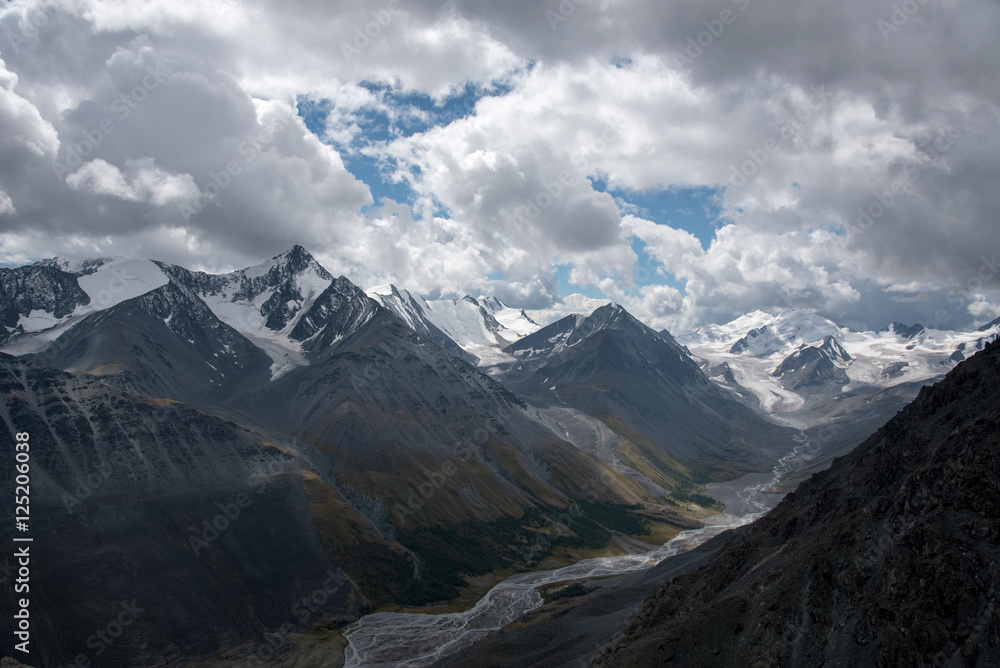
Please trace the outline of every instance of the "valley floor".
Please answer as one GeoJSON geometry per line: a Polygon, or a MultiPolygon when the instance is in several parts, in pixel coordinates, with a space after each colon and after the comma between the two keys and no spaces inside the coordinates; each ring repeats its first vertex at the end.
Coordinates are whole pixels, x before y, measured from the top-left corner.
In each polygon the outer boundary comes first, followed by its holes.
{"type": "Polygon", "coordinates": [[[785,470],[778,462],[773,473],[750,474],[736,480],[710,485],[707,491],[725,502],[725,513],[702,509],[704,527],[671,533],[663,527],[651,536],[617,537],[616,546],[598,552],[569,551],[543,563],[540,570],[512,575],[488,590],[472,607],[465,606],[469,599],[440,608],[405,611],[382,612],[366,616],[345,630],[348,645],[345,651],[345,666],[458,666],[479,665],[476,656],[490,656],[491,661],[499,660],[495,653],[498,643],[508,647],[509,661],[489,665],[524,665],[526,650],[554,653],[555,663],[538,663],[533,659],[529,665],[559,665],[580,659],[578,652],[591,653],[613,640],[613,632],[629,620],[628,612],[669,575],[695,567],[718,548],[698,552],[698,557],[681,557],[727,531],[751,523],[776,504],[784,495],[764,492],[785,470]],[[579,626],[574,636],[580,644],[575,649],[550,647],[543,641],[559,611],[576,605],[576,597],[558,598],[545,604],[539,590],[550,597],[569,583],[582,583],[587,600],[615,598],[617,603],[606,602],[616,621],[579,626]],[[532,638],[529,643],[500,641],[504,636],[532,638]],[[575,563],[552,569],[565,559],[575,563]]]}

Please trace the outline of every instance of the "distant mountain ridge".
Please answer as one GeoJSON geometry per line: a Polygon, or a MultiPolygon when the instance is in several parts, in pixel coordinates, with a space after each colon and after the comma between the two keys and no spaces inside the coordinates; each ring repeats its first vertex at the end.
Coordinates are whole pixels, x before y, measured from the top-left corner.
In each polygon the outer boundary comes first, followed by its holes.
{"type": "Polygon", "coordinates": [[[772,314],[760,310],[723,325],[714,325],[677,337],[713,382],[741,398],[743,402],[785,424],[804,430],[812,443],[820,446],[818,454],[805,466],[785,477],[785,489],[790,489],[810,475],[829,466],[833,459],[849,452],[915,397],[921,387],[941,378],[960,361],[980,350],[1000,332],[1000,325],[972,332],[929,330],[918,324],[910,327],[896,322],[876,332],[854,332],[810,311],[795,310],[772,314]]]}
{"type": "Polygon", "coordinates": [[[541,328],[521,310],[512,309],[493,297],[473,298],[469,296],[453,300],[425,300],[393,285],[371,287],[366,293],[388,309],[417,332],[468,361],[484,366],[508,360],[500,351],[504,347],[541,328]]]}
{"type": "MultiPolygon", "coordinates": [[[[301,246],[297,246],[263,263],[224,274],[207,274],[160,262],[114,258],[70,262],[56,258],[15,269],[0,269],[0,322],[6,327],[0,334],[0,347],[14,355],[39,351],[86,316],[161,287],[171,280],[197,297],[222,321],[244,335],[271,357],[274,379],[308,362],[308,340],[322,328],[322,309],[330,309],[329,299],[340,302],[358,300],[357,288],[345,278],[336,279],[301,246]]],[[[488,364],[504,358],[499,349],[539,328],[522,310],[509,308],[493,296],[452,300],[426,300],[394,286],[378,286],[367,291],[368,296],[408,324],[412,329],[456,356],[472,363],[488,364]]]]}
{"type": "Polygon", "coordinates": [[[874,392],[899,386],[925,383],[941,377],[968,353],[979,350],[1000,331],[1000,322],[974,332],[928,330],[922,325],[907,326],[896,322],[877,332],[854,332],[810,311],[792,310],[774,315],[761,311],[750,313],[724,325],[711,325],[676,338],[702,363],[707,373],[725,387],[753,400],[764,411],[778,416],[789,415],[815,424],[815,419],[807,416],[813,394],[826,396],[849,392],[874,392]],[[790,368],[804,366],[803,354],[818,364],[808,378],[800,374],[794,379],[786,377],[790,368]],[[821,354],[824,349],[834,345],[840,349],[831,355],[821,354]]]}

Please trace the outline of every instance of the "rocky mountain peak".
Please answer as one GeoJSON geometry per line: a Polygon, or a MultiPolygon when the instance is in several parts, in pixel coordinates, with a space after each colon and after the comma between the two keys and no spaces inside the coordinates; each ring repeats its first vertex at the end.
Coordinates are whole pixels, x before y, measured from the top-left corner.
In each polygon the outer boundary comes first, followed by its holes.
{"type": "Polygon", "coordinates": [[[897,335],[906,340],[912,339],[925,331],[925,327],[919,323],[909,326],[899,322],[894,321],[889,327],[882,331],[895,333],[897,335]]]}
{"type": "Polygon", "coordinates": [[[828,334],[823,340],[819,348],[820,353],[832,362],[837,363],[845,363],[851,361],[851,356],[841,345],[834,336],[828,334]]]}
{"type": "Polygon", "coordinates": [[[229,276],[240,277],[252,283],[274,286],[291,278],[308,272],[313,274],[322,281],[332,281],[334,277],[307,252],[303,247],[296,245],[287,251],[274,257],[267,261],[229,274],[229,276]]]}
{"type": "Polygon", "coordinates": [[[751,329],[745,336],[734,343],[729,350],[730,354],[742,354],[750,349],[750,342],[764,335],[767,331],[767,327],[766,325],[759,328],[751,329]]]}
{"type": "Polygon", "coordinates": [[[76,307],[90,303],[90,298],[80,287],[75,276],[51,264],[36,264],[11,269],[0,269],[0,335],[0,342],[6,341],[10,336],[22,332],[22,319],[36,312],[46,313],[56,320],[73,312],[76,307]]]}
{"type": "Polygon", "coordinates": [[[1000,317],[995,319],[984,325],[976,330],[983,332],[988,331],[1000,325],[1000,317]]]}

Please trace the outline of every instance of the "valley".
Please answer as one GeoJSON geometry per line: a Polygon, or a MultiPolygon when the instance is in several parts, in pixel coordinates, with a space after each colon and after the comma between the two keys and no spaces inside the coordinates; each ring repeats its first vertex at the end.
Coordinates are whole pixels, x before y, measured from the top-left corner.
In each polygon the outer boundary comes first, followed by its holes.
{"type": "MultiPolygon", "coordinates": [[[[734,492],[736,503],[726,505],[724,513],[705,517],[701,528],[684,530],[662,545],[645,552],[609,557],[583,559],[571,565],[512,576],[491,589],[471,610],[447,615],[386,613],[368,615],[346,628],[345,668],[355,668],[360,666],[414,668],[436,665],[443,660],[447,663],[458,653],[493,633],[514,623],[544,603],[539,591],[552,584],[569,585],[573,583],[595,584],[598,588],[610,586],[606,579],[644,571],[700,546],[723,532],[752,523],[777,503],[782,495],[766,494],[793,466],[804,461],[802,453],[794,451],[781,459],[764,482],[755,482],[734,492]],[[750,512],[742,513],[743,508],[751,508],[750,512]]],[[[592,630],[591,641],[609,643],[614,632],[606,627],[602,633],[592,630]]],[[[457,665],[470,665],[467,659],[459,659],[457,665]]],[[[566,656],[566,663],[575,663],[566,656]]]]}

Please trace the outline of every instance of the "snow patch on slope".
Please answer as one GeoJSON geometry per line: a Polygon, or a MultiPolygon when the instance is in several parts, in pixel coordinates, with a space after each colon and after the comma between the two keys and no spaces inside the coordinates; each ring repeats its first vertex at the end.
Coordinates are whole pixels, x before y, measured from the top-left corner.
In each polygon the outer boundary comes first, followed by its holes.
{"type": "Polygon", "coordinates": [[[165,273],[151,260],[120,259],[104,264],[92,273],[78,277],[77,281],[80,287],[91,299],[90,304],[78,307],[73,316],[106,309],[133,298],[140,296],[167,284],[169,280],[165,273]]]}
{"type": "Polygon", "coordinates": [[[302,297],[301,302],[289,300],[288,305],[298,311],[281,330],[276,331],[269,328],[262,313],[262,307],[276,291],[276,287],[267,289],[249,299],[242,299],[235,296],[243,280],[266,276],[278,263],[273,259],[259,265],[228,275],[228,281],[220,292],[199,295],[207,306],[221,321],[234,328],[268,355],[273,362],[270,368],[272,381],[298,367],[308,365],[300,342],[293,340],[289,336],[304,314],[308,312],[316,300],[333,283],[311,267],[294,276],[294,282],[302,297]]]}
{"type": "Polygon", "coordinates": [[[432,325],[465,351],[477,357],[479,366],[484,367],[512,361],[512,357],[502,352],[503,347],[539,329],[539,325],[530,320],[522,311],[508,307],[494,297],[481,297],[477,299],[466,297],[450,300],[428,300],[391,285],[380,285],[369,288],[365,293],[391,311],[411,328],[418,332],[423,330],[420,324],[425,323],[432,325]]]}
{"type": "Polygon", "coordinates": [[[511,308],[495,297],[480,297],[477,301],[505,328],[517,334],[518,339],[540,330],[541,326],[535,322],[522,310],[511,308]]]}
{"type": "Polygon", "coordinates": [[[18,322],[25,334],[10,341],[2,350],[8,354],[21,355],[40,352],[70,328],[88,316],[149,292],[165,285],[170,280],[156,264],[148,260],[116,258],[111,260],[89,261],[82,263],[71,263],[57,259],[52,262],[67,271],[75,269],[91,272],[77,277],[77,283],[90,299],[88,304],[77,306],[73,312],[61,318],[56,318],[54,314],[34,309],[27,316],[21,316],[18,322]]]}
{"type": "Polygon", "coordinates": [[[56,318],[53,313],[37,310],[32,310],[27,316],[21,315],[17,323],[25,333],[31,333],[43,331],[59,324],[66,319],[56,318]]]}

